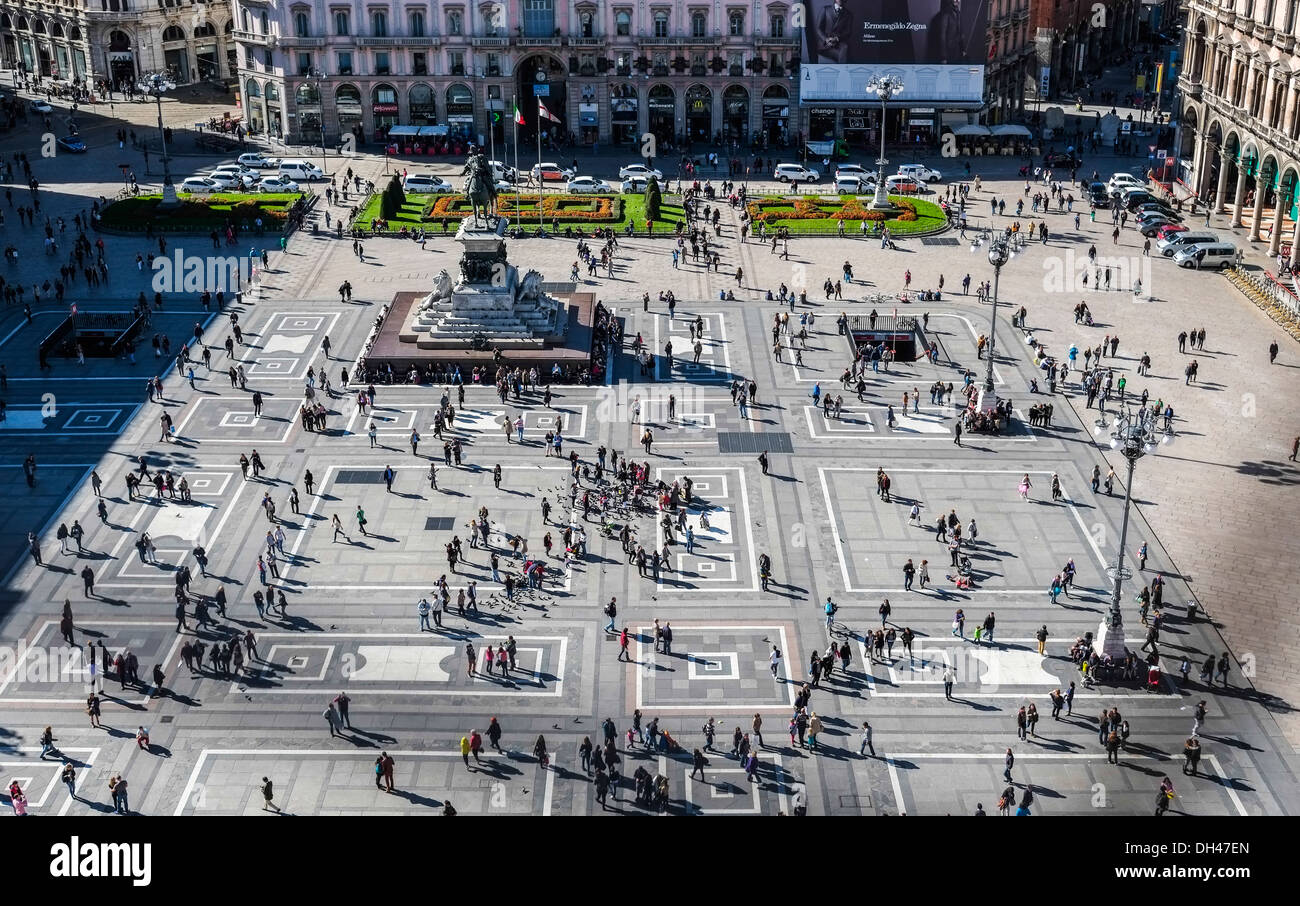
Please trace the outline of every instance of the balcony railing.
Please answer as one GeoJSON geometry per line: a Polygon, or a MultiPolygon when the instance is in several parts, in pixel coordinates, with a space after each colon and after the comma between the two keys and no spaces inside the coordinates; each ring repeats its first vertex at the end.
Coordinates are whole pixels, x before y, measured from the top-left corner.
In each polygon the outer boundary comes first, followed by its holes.
{"type": "MultiPolygon", "coordinates": [[[[320,48],[326,45],[327,40],[324,36],[317,37],[295,36],[281,36],[278,40],[279,46],[290,49],[303,48],[320,48]]],[[[235,32],[237,39],[241,33],[235,32]]]]}
{"type": "Polygon", "coordinates": [[[782,36],[760,35],[756,37],[757,43],[761,46],[775,46],[790,47],[797,46],[799,42],[798,38],[791,36],[782,36]]]}
{"type": "Polygon", "coordinates": [[[392,46],[396,46],[404,40],[395,36],[357,36],[356,41],[357,45],[362,47],[371,46],[377,47],[392,46]]]}
{"type": "Polygon", "coordinates": [[[533,36],[523,35],[515,38],[514,42],[517,46],[528,47],[565,45],[569,43],[569,39],[563,36],[533,36]]]}
{"type": "Polygon", "coordinates": [[[605,39],[601,37],[572,37],[568,39],[571,46],[599,46],[604,43],[605,39]]]}
{"type": "Polygon", "coordinates": [[[474,47],[504,47],[509,45],[509,38],[504,36],[473,36],[472,43],[474,47]]]}
{"type": "Polygon", "coordinates": [[[236,41],[264,46],[270,45],[270,36],[242,30],[236,30],[232,33],[236,41]]]}

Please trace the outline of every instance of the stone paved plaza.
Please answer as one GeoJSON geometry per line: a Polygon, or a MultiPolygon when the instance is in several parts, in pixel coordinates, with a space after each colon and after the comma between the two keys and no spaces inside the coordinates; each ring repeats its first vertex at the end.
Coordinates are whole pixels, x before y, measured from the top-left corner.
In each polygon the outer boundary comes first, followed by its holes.
{"type": "MultiPolygon", "coordinates": [[[[1017,789],[1033,784],[1039,814],[1145,814],[1164,773],[1179,790],[1172,811],[1195,815],[1274,815],[1300,812],[1296,601],[1283,572],[1300,551],[1287,519],[1300,471],[1288,458],[1300,382],[1300,350],[1218,276],[1141,259],[1141,236],[1125,229],[1118,250],[1149,269],[1150,300],[1124,292],[1049,292],[1052,270],[1109,237],[1110,225],[1051,214],[1052,241],[1019,254],[1001,273],[996,380],[1020,416],[1005,436],[953,439],[954,409],[926,402],[929,385],[983,369],[975,339],[989,332],[990,307],[952,289],[993,277],[982,250],[908,240],[894,253],[857,239],[794,240],[788,261],[738,237],[736,211],[723,209],[719,273],[690,264],[671,270],[668,241],[623,241],[613,276],[583,282],[656,352],[688,346],[690,320],[706,324],[702,362],[660,360],[645,376],[625,348],[604,387],[556,387],[551,409],[536,392],[502,403],[492,390],[472,386],[447,438],[463,441],[464,464],[446,467],[432,425],[442,388],[379,386],[374,413],[359,413],[354,392],[328,397],[326,429],[308,433],[295,418],[308,368],[350,371],[381,308],[397,291],[422,289],[457,257],[452,243],[367,239],[363,264],[345,243],[301,232],[271,258],[260,288],[215,317],[186,297],[169,298],[154,327],[178,345],[199,321],[215,356],[192,387],[165,360],[64,362],[39,375],[33,348],[58,315],[47,304],[28,325],[17,308],[0,312],[0,357],[10,377],[0,432],[5,643],[13,648],[0,679],[4,769],[23,782],[35,814],[107,814],[106,778],[127,776],[134,809],[153,815],[260,813],[259,778],[274,778],[281,807],[296,814],[430,814],[450,800],[462,814],[601,814],[577,750],[610,717],[618,728],[624,780],[608,811],[636,815],[629,778],[639,766],[669,778],[672,814],[777,814],[805,800],[810,814],[964,814],[996,807],[1009,745],[1017,789]],[[1006,313],[1024,304],[1033,333],[1057,353],[1116,334],[1130,393],[1145,389],[1175,406],[1178,444],[1138,463],[1128,555],[1149,544],[1147,573],[1167,576],[1165,663],[1233,651],[1230,689],[1167,672],[1160,690],[1084,685],[1067,652],[1106,612],[1124,497],[1091,491],[1090,475],[1124,463],[1095,438],[1073,374],[1047,428],[1027,424],[1033,363],[1006,313]],[[693,551],[674,543],[668,570],[643,577],[591,521],[587,555],[565,570],[559,536],[569,519],[567,464],[545,454],[543,436],[562,418],[567,448],[591,465],[600,446],[649,464],[652,480],[693,479],[693,551]],[[834,325],[839,311],[866,316],[865,293],[900,291],[907,270],[916,289],[946,284],[945,301],[911,305],[943,348],[938,364],[902,362],[870,378],[862,401],[839,384],[850,346],[834,325]],[[850,632],[851,666],[814,690],[812,705],[824,725],[817,751],[791,744],[786,724],[810,654],[828,645],[821,604],[829,595],[850,632]],[[85,644],[92,640],[137,653],[145,680],[160,665],[164,691],[106,680],[102,730],[87,726],[85,644]],[[813,322],[801,365],[773,359],[770,326],[781,307],[763,294],[780,283],[808,287],[813,322]],[[183,664],[181,645],[253,630],[259,654],[236,678],[183,664]],[[177,633],[173,593],[179,567],[194,569],[192,594],[228,596],[227,617],[177,633]],[[979,582],[959,590],[933,520],[953,510],[980,533],[968,549],[979,582]],[[127,498],[125,479],[140,457],[187,480],[192,499],[127,498]],[[541,558],[547,532],[556,541],[545,585],[506,596],[502,579],[520,572],[507,540],[517,534],[541,558]],[[267,576],[287,608],[258,616],[258,556],[277,527],[285,532],[279,574],[267,576]],[[79,770],[85,799],[70,800],[37,743],[47,723],[79,770]],[[917,634],[910,657],[901,644],[874,661],[861,640],[889,597],[891,626],[917,634]],[[1129,748],[1111,765],[1097,739],[1096,714],[1113,705],[1133,727],[1129,748]],[[675,756],[626,745],[635,709],[687,747],[675,756]],[[728,755],[733,727],[749,732],[757,713],[763,726],[758,782],[728,755]],[[1185,386],[1175,335],[1196,325],[1208,331],[1198,384],[1185,386]],[[445,572],[453,593],[442,627],[421,630],[415,604],[445,572]],[[1183,776],[1181,753],[1199,699],[1209,700],[1200,775],[1183,776]],[[469,547],[453,574],[443,551],[487,508],[490,549],[469,547]],[[503,748],[463,765],[458,741],[498,718],[503,748]],[[225,349],[230,312],[238,313],[247,391],[229,385],[225,349]],[[692,780],[690,756],[709,717],[720,731],[704,780],[692,780]],[[514,637],[516,669],[485,674],[480,652],[514,637]],[[321,711],[342,690],[351,698],[350,728],[331,736],[321,711]],[[848,259],[858,276],[841,301],[826,300],[818,287],[848,259]],[[633,639],[624,660],[601,612],[612,596],[633,639]],[[1046,589],[1069,558],[1079,568],[1073,594],[1053,606],[1046,589]],[[742,419],[728,391],[735,377],[757,382],[758,399],[742,419]],[[1073,713],[1053,722],[1047,693],[1078,683],[1073,713]],[[1044,733],[1018,741],[1014,713],[1034,702],[1044,733]],[[814,384],[845,398],[842,416],[828,419],[809,397],[814,384]],[[396,792],[376,787],[374,759],[381,750],[396,758],[396,792]],[[928,560],[932,586],[903,591],[902,564],[928,560]],[[754,453],[726,453],[744,436],[776,448],[765,476],[754,453]],[[79,519],[83,550],[60,554],[55,529],[79,519]],[[976,646],[969,633],[991,611],[998,617],[994,643],[976,646]],[[75,650],[59,638],[64,599],[75,613],[75,650]],[[654,620],[673,626],[672,652],[654,651],[654,620]],[[477,582],[478,612],[457,613],[457,592],[477,582]],[[97,517],[90,469],[102,476],[107,519],[97,517]],[[257,450],[266,471],[243,477],[238,458],[257,450]],[[676,318],[640,294],[677,293],[676,318]],[[524,442],[505,437],[499,421],[524,416],[524,442]],[[858,755],[862,722],[871,722],[875,757],[858,755]],[[44,566],[25,555],[26,532],[39,533],[44,566]],[[1188,622],[1184,605],[1195,595],[1212,619],[1188,622]],[[1070,309],[1086,298],[1095,325],[1075,325],[1070,309]],[[161,374],[165,398],[148,403],[143,382],[161,374]],[[759,556],[772,558],[772,587],[760,591],[759,556]],[[872,487],[879,468],[893,479],[889,502],[872,487]],[[546,771],[531,754],[541,733],[552,759],[546,771]],[[30,452],[40,465],[30,489],[20,466],[30,452]],[[157,547],[148,563],[135,546],[146,531],[157,547]],[[1143,351],[1154,359],[1149,379],[1133,373],[1143,351]],[[957,607],[969,620],[964,638],[950,631],[957,607]],[[163,412],[177,425],[174,441],[159,438],[163,412]],[[209,551],[205,577],[191,554],[196,544],[209,551]],[[136,727],[149,727],[152,750],[136,746],[136,727]],[[914,387],[922,392],[917,411],[900,414],[914,387]],[[347,279],[356,299],[341,305],[336,287],[347,279]],[[1027,502],[1015,490],[1026,473],[1035,485],[1027,502]],[[1266,365],[1271,339],[1283,345],[1277,366],[1266,365]],[[777,677],[768,668],[774,644],[784,655],[777,677]],[[647,425],[655,437],[648,457],[638,442],[647,425]],[[956,676],[951,701],[943,693],[944,669],[956,676]],[[1040,655],[1034,633],[1046,624],[1050,639],[1040,655]],[[89,565],[96,596],[82,590],[89,565]]],[[[148,281],[129,266],[143,241],[106,236],[117,270],[88,310],[125,310],[148,281]]],[[[572,240],[512,241],[511,261],[561,282],[576,254],[572,240]]],[[[47,206],[68,216],[112,183],[111,148],[74,184],[51,188],[47,206]]],[[[983,226],[989,199],[1022,193],[1012,162],[995,162],[972,206],[983,226]]],[[[42,273],[39,237],[11,230],[27,283],[42,273]]],[[[1130,648],[1143,641],[1131,582],[1123,595],[1130,648]]],[[[656,513],[632,517],[642,542],[654,542],[656,513]]],[[[354,159],[362,174],[382,173],[382,160],[354,159]]],[[[1133,161],[1100,158],[1098,170],[1130,169],[1133,161]]],[[[37,161],[37,178],[54,183],[53,163],[37,161]]],[[[201,255],[207,239],[176,242],[201,255]]]]}

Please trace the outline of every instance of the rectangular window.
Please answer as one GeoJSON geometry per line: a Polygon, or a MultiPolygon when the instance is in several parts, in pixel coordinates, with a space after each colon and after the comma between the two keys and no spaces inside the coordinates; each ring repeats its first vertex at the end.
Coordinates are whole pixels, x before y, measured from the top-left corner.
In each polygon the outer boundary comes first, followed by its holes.
{"type": "Polygon", "coordinates": [[[464,53],[459,51],[453,51],[449,53],[450,69],[452,75],[461,76],[465,76],[465,64],[464,53]]]}
{"type": "Polygon", "coordinates": [[[770,18],[770,32],[772,37],[784,37],[786,20],[784,15],[780,14],[773,14],[770,18]]]}
{"type": "Polygon", "coordinates": [[[414,52],[412,60],[412,70],[413,74],[422,76],[428,74],[427,52],[414,52]]]}
{"type": "Polygon", "coordinates": [[[339,52],[337,55],[337,70],[339,75],[353,75],[353,64],[351,52],[339,52]]]}
{"type": "Polygon", "coordinates": [[[391,74],[390,57],[388,52],[377,52],[375,55],[375,72],[379,75],[387,75],[391,74]]]}
{"type": "Polygon", "coordinates": [[[491,77],[499,77],[501,74],[500,55],[495,53],[489,53],[487,56],[487,75],[491,77]]]}
{"type": "Polygon", "coordinates": [[[310,73],[312,66],[311,53],[297,53],[297,68],[300,75],[306,75],[310,73]]]}
{"type": "Polygon", "coordinates": [[[523,32],[525,36],[534,37],[550,37],[554,34],[555,26],[555,9],[554,0],[523,0],[523,32]]]}

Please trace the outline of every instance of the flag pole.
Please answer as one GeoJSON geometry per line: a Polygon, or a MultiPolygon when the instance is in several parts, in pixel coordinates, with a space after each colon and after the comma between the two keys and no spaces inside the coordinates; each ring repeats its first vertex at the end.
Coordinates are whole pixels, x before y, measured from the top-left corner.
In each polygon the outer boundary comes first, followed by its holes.
{"type": "Polygon", "coordinates": [[[512,114],[514,138],[514,162],[515,178],[512,182],[514,183],[516,192],[517,192],[518,151],[518,129],[519,119],[517,101],[517,96],[512,93],[512,114]]]}
{"type": "Polygon", "coordinates": [[[493,115],[496,111],[489,111],[489,124],[490,159],[495,159],[495,125],[493,121],[493,115]]]}
{"type": "Polygon", "coordinates": [[[544,230],[544,223],[542,199],[544,186],[543,175],[541,169],[541,131],[540,124],[542,119],[541,114],[541,101],[539,96],[536,101],[538,106],[536,127],[537,142],[537,160],[538,166],[537,170],[538,198],[537,204],[539,217],[539,230],[544,230]]]}

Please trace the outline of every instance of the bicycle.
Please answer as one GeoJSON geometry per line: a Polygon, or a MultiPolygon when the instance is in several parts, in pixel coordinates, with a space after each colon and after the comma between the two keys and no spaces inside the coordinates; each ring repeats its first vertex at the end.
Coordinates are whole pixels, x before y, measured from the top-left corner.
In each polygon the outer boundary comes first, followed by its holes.
{"type": "Polygon", "coordinates": [[[828,634],[831,638],[843,641],[850,639],[858,640],[857,634],[853,632],[849,626],[841,621],[833,620],[828,629],[828,634]]]}

